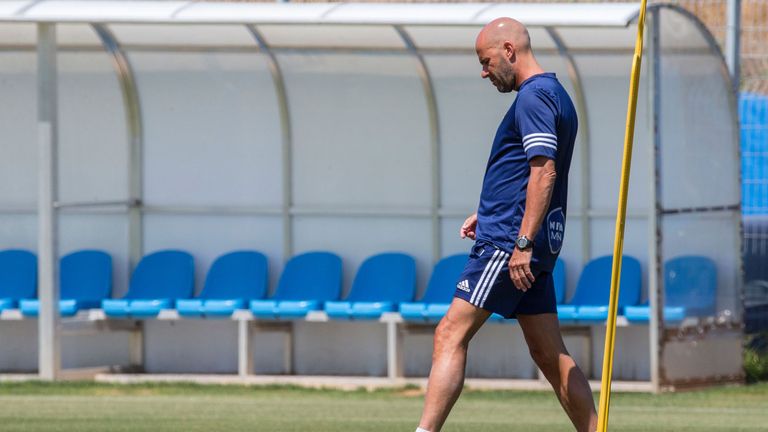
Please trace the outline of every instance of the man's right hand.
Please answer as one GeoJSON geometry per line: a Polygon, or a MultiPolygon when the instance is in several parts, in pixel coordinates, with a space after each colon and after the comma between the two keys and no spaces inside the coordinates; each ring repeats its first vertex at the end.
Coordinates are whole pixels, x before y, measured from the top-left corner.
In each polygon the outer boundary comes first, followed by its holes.
{"type": "Polygon", "coordinates": [[[477,217],[476,213],[468,217],[463,224],[460,229],[460,237],[463,239],[468,237],[469,239],[475,240],[476,235],[477,217]]]}

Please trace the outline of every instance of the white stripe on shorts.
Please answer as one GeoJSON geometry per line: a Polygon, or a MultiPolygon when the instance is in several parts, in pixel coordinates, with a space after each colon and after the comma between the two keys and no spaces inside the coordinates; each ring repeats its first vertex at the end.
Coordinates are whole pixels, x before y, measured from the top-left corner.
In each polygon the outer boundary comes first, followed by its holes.
{"type": "Polygon", "coordinates": [[[480,292],[475,300],[475,306],[481,307],[483,298],[487,297],[488,293],[493,285],[495,281],[498,274],[498,270],[502,267],[505,261],[507,254],[502,251],[488,275],[480,290],[480,292]]]}
{"type": "Polygon", "coordinates": [[[482,284],[489,271],[496,259],[500,252],[500,250],[496,250],[491,258],[487,264],[474,290],[470,299],[470,303],[474,304],[475,299],[482,284]]]}
{"type": "MultiPolygon", "coordinates": [[[[509,254],[505,253],[503,253],[503,258],[499,261],[501,261],[501,264],[495,270],[491,279],[493,281],[495,281],[499,274],[501,270],[505,267],[504,264],[509,256],[509,254]]],[[[490,291],[490,286],[485,292],[479,306],[483,308],[490,291]]]]}

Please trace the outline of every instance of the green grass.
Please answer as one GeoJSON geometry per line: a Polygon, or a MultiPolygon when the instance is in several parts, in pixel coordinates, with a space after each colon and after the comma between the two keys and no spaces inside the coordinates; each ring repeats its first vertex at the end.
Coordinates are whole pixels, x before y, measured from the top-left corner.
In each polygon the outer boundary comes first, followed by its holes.
{"type": "MultiPolygon", "coordinates": [[[[420,414],[423,396],[413,389],[347,392],[328,390],[311,390],[288,387],[207,386],[188,384],[111,385],[87,383],[52,384],[27,382],[0,384],[0,430],[5,431],[298,431],[414,431],[420,414]]],[[[610,426],[613,431],[765,431],[768,424],[768,383],[657,396],[642,394],[613,394],[610,426]]],[[[572,431],[571,427],[553,395],[547,392],[465,391],[452,413],[443,431],[572,431]]]]}
{"type": "Polygon", "coordinates": [[[768,332],[748,336],[745,343],[744,362],[744,368],[746,376],[748,382],[768,381],[768,332]]]}

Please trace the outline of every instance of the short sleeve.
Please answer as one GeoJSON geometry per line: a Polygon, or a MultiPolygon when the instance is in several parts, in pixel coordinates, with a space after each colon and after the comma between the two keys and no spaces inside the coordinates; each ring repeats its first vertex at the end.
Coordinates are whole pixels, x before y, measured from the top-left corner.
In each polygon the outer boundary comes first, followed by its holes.
{"type": "Polygon", "coordinates": [[[553,97],[545,91],[540,89],[533,89],[518,94],[515,118],[518,128],[521,134],[523,147],[528,161],[537,156],[542,156],[552,159],[556,159],[558,141],[556,131],[557,108],[553,97]]]}

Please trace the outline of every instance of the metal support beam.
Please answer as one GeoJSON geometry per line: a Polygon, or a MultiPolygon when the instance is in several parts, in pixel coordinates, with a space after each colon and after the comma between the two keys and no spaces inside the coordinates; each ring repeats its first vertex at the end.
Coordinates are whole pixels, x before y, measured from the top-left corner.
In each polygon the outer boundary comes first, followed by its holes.
{"type": "Polygon", "coordinates": [[[288,330],[283,333],[284,352],[283,364],[284,370],[286,374],[294,374],[294,367],[295,363],[294,358],[294,327],[293,322],[288,322],[288,330]]]}
{"type": "Polygon", "coordinates": [[[423,86],[429,118],[430,136],[430,142],[431,202],[430,214],[432,222],[432,240],[433,259],[436,263],[442,255],[442,243],[440,223],[441,188],[440,175],[440,148],[441,142],[438,106],[433,81],[426,62],[423,56],[419,51],[408,32],[401,26],[393,26],[410,52],[417,59],[417,70],[423,86]]]}
{"type": "Polygon", "coordinates": [[[136,321],[134,326],[129,335],[129,362],[131,370],[138,371],[144,371],[144,321],[136,321]]]}
{"type": "Polygon", "coordinates": [[[650,167],[649,178],[651,183],[650,192],[648,223],[649,230],[648,234],[649,244],[648,270],[649,316],[650,371],[652,388],[655,393],[661,393],[661,366],[660,362],[663,348],[661,336],[663,332],[663,311],[664,299],[662,269],[662,237],[661,229],[662,217],[660,165],[661,161],[660,151],[661,147],[661,93],[660,14],[658,9],[652,9],[652,18],[649,22],[649,38],[648,45],[649,60],[648,77],[649,81],[648,90],[648,101],[650,109],[650,130],[652,141],[649,150],[650,167]]]}
{"type": "Polygon", "coordinates": [[[293,144],[291,119],[288,99],[284,76],[277,58],[256,26],[250,25],[246,27],[258,45],[260,51],[266,55],[268,65],[275,89],[276,98],[278,103],[282,138],[282,181],[283,203],[282,209],[283,231],[283,257],[286,262],[293,254],[293,220],[291,209],[293,201],[292,186],[292,152],[293,144]]]}
{"type": "Polygon", "coordinates": [[[56,25],[46,23],[37,25],[38,42],[37,49],[38,144],[38,285],[40,303],[38,345],[40,379],[55,380],[60,373],[60,341],[59,290],[56,211],[54,204],[57,198],[57,147],[58,143],[57,56],[56,25]]]}
{"type": "Polygon", "coordinates": [[[238,376],[245,377],[253,373],[253,357],[251,339],[251,321],[246,319],[240,319],[238,322],[238,376]]]}
{"type": "Polygon", "coordinates": [[[403,367],[403,335],[399,323],[392,320],[390,320],[385,323],[387,330],[387,374],[389,379],[395,380],[404,376],[403,367]]]}
{"type": "Polygon", "coordinates": [[[726,60],[731,77],[734,90],[738,92],[740,85],[740,46],[741,24],[741,0],[727,0],[727,21],[725,47],[726,55],[726,60]]]}
{"type": "Polygon", "coordinates": [[[119,45],[116,38],[105,25],[97,24],[91,26],[100,39],[105,50],[111,55],[122,93],[127,125],[129,149],[129,187],[128,194],[130,205],[128,210],[129,226],[129,268],[133,268],[137,265],[143,254],[143,225],[142,206],[143,184],[143,121],[138,90],[134,73],[128,58],[119,45]]]}
{"type": "Polygon", "coordinates": [[[580,219],[582,242],[582,266],[586,265],[591,259],[591,227],[590,208],[591,204],[590,193],[591,189],[590,180],[590,134],[589,119],[585,93],[583,89],[583,84],[578,67],[563,39],[555,29],[551,27],[545,28],[557,47],[567,66],[569,77],[574,89],[575,106],[578,114],[579,122],[579,151],[580,159],[581,201],[580,205],[581,209],[580,219]]]}

